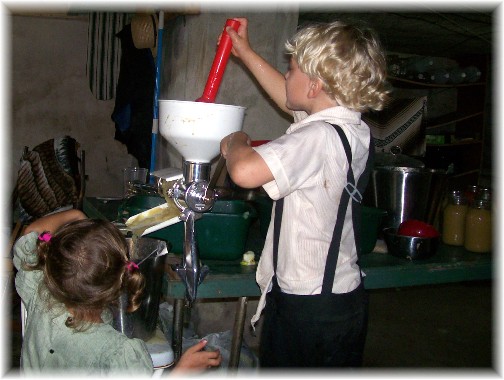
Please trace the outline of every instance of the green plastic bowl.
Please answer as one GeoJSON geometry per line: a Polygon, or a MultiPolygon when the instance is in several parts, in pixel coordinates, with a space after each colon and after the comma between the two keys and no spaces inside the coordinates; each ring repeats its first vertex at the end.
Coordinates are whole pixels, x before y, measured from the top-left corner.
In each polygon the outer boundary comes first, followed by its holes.
{"type": "MultiPolygon", "coordinates": [[[[376,244],[379,234],[382,229],[382,223],[384,218],[387,213],[386,211],[378,208],[362,206],[361,223],[361,227],[362,231],[361,236],[361,254],[366,254],[372,252],[376,244]]],[[[267,233],[269,224],[271,219],[271,214],[273,202],[269,197],[261,196],[254,199],[253,204],[257,209],[259,217],[260,229],[261,236],[265,238],[267,233]]]]}
{"type": "Polygon", "coordinates": [[[260,195],[253,199],[252,203],[256,208],[258,213],[260,234],[262,238],[266,238],[267,233],[271,219],[273,200],[267,196],[260,195]]]}
{"type": "Polygon", "coordinates": [[[363,206],[361,206],[361,250],[361,254],[367,254],[373,251],[377,241],[379,234],[382,229],[382,225],[384,217],[387,213],[386,211],[378,208],[363,206]]]}
{"type": "MultiPolygon", "coordinates": [[[[257,216],[256,210],[248,203],[242,200],[217,200],[210,212],[203,213],[202,217],[195,221],[195,229],[200,259],[223,260],[235,260],[241,258],[244,252],[250,226],[257,216]]],[[[124,219],[166,202],[162,197],[143,195],[138,195],[125,201],[119,210],[119,216],[124,219]]],[[[184,230],[184,223],[180,222],[147,235],[147,237],[168,241],[171,253],[183,254],[184,230]]]]}

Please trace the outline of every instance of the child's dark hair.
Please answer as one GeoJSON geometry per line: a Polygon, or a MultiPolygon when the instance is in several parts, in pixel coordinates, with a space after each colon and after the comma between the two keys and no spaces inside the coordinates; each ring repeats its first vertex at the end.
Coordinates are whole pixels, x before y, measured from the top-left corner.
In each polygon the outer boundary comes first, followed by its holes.
{"type": "Polygon", "coordinates": [[[96,219],[86,219],[73,222],[63,226],[51,236],[50,241],[46,242],[42,240],[37,241],[39,261],[35,268],[42,270],[44,274],[44,284],[54,300],[63,304],[71,312],[73,317],[67,319],[66,325],[77,330],[83,330],[88,326],[87,322],[95,320],[106,307],[117,303],[122,290],[126,290],[129,296],[128,308],[129,312],[135,311],[140,306],[142,293],[144,286],[144,277],[137,267],[128,264],[128,247],[125,239],[121,232],[110,222],[96,219]]]}

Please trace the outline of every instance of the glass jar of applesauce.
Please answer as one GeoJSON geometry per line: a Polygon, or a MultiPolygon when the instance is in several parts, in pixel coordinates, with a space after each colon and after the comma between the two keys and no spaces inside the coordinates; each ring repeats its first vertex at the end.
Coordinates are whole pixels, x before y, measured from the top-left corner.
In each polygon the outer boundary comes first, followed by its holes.
{"type": "Polygon", "coordinates": [[[492,192],[490,188],[482,187],[478,187],[478,190],[476,194],[475,199],[482,199],[487,201],[491,203],[492,199],[492,192]]]}
{"type": "Polygon", "coordinates": [[[465,241],[464,246],[469,251],[481,253],[486,252],[490,252],[492,247],[492,218],[489,200],[481,199],[476,199],[468,210],[466,215],[465,230],[465,241]]]}
{"type": "Polygon", "coordinates": [[[467,200],[461,191],[452,191],[449,195],[447,204],[444,210],[443,215],[442,240],[445,244],[457,246],[464,246],[464,240],[466,216],[468,208],[467,200]]]}
{"type": "Polygon", "coordinates": [[[476,198],[476,196],[478,192],[478,185],[471,185],[467,187],[464,192],[464,195],[468,203],[468,205],[471,205],[476,198]]]}

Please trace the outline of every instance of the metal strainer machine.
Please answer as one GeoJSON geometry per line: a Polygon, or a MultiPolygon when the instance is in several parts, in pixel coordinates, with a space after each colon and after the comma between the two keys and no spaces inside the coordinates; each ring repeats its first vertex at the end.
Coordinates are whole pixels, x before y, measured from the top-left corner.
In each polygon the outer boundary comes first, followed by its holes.
{"type": "Polygon", "coordinates": [[[225,136],[242,129],[245,107],[219,104],[214,103],[233,44],[225,30],[228,25],[237,30],[240,24],[237,20],[227,19],[202,96],[195,101],[159,100],[159,132],[183,157],[182,170],[169,168],[151,173],[158,181],[158,190],[167,200],[172,199],[180,212],[179,219],[185,223],[182,262],[174,268],[186,286],[186,299],[190,305],[196,298],[198,286],[203,280],[208,272],[208,266],[202,266],[199,257],[196,236],[195,221],[213,207],[216,197],[213,187],[210,183],[211,161],[220,154],[220,142],[225,136]]]}
{"type": "Polygon", "coordinates": [[[210,182],[211,166],[211,161],[219,155],[220,149],[220,141],[229,134],[241,130],[245,111],[244,107],[201,102],[166,100],[159,100],[159,130],[161,134],[183,157],[182,169],[168,168],[151,173],[157,180],[158,189],[165,198],[171,198],[180,211],[180,218],[185,224],[184,233],[183,256],[180,264],[173,267],[185,285],[187,302],[191,303],[196,299],[198,285],[202,282],[208,271],[208,267],[202,265],[199,258],[196,237],[195,221],[212,208],[216,199],[216,194],[210,182]]]}
{"type": "MultiPolygon", "coordinates": [[[[148,235],[151,231],[163,228],[178,222],[184,222],[183,252],[180,263],[172,266],[184,284],[186,291],[184,300],[175,300],[175,322],[179,319],[176,315],[181,315],[184,301],[189,308],[196,299],[198,288],[209,271],[207,265],[202,265],[198,251],[195,222],[202,217],[204,213],[211,210],[217,198],[211,173],[211,162],[219,156],[221,140],[227,135],[242,130],[245,107],[220,104],[214,102],[231,49],[231,42],[228,35],[224,31],[202,96],[195,101],[165,100],[158,100],[156,104],[159,110],[158,127],[160,135],[182,156],[182,168],[166,168],[151,172],[151,177],[156,181],[157,192],[167,200],[165,204],[132,217],[126,221],[126,225],[134,219],[146,221],[150,227],[142,232],[141,236],[148,235]]],[[[174,349],[176,359],[181,357],[181,326],[174,326],[174,349]]],[[[225,23],[236,30],[239,25],[238,21],[230,19],[225,23]]],[[[219,171],[217,167],[223,163],[222,158],[217,165],[214,175],[219,171]]],[[[136,229],[141,226],[137,222],[136,229]]]]}
{"type": "MultiPolygon", "coordinates": [[[[172,168],[163,169],[152,172],[151,176],[156,179],[158,192],[166,199],[167,204],[157,208],[161,209],[165,206],[169,206],[168,214],[165,207],[158,216],[154,209],[146,211],[144,216],[137,216],[137,220],[159,218],[149,231],[162,228],[181,221],[185,224],[182,262],[174,267],[186,287],[186,299],[190,305],[196,298],[198,286],[208,273],[208,267],[202,266],[199,258],[196,238],[195,221],[202,217],[203,213],[211,210],[216,200],[214,184],[210,182],[211,163],[220,153],[220,142],[225,136],[242,129],[245,108],[241,107],[214,103],[232,48],[232,42],[225,28],[229,26],[237,30],[240,24],[237,20],[228,19],[225,24],[203,93],[196,101],[158,100],[156,104],[159,111],[158,128],[160,133],[177,151],[182,157],[182,169],[172,168]],[[175,211],[173,204],[178,208],[179,214],[175,211]],[[171,213],[170,217],[164,217],[171,213]]],[[[132,223],[134,218],[130,218],[125,224],[132,223]]],[[[143,230],[142,236],[148,232],[143,230]]],[[[140,228],[137,222],[136,229],[140,228]]]]}

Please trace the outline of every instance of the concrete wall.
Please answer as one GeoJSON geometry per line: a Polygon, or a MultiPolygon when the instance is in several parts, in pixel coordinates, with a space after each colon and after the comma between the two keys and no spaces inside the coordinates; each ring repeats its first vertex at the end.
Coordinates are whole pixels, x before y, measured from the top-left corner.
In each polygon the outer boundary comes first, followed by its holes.
{"type": "Polygon", "coordinates": [[[122,179],[121,168],[136,164],[136,159],[127,154],[126,146],[114,139],[115,127],[111,117],[114,106],[114,100],[97,100],[89,89],[86,74],[86,66],[88,39],[88,25],[87,18],[52,18],[12,16],[10,25],[12,38],[11,85],[12,118],[10,127],[11,155],[11,182],[13,186],[17,177],[18,162],[24,146],[32,147],[50,138],[66,135],[74,136],[86,152],[87,195],[118,196],[122,194],[122,179]]]}
{"type": "MultiPolygon", "coordinates": [[[[227,12],[211,12],[198,15],[189,15],[168,21],[165,29],[163,67],[160,99],[168,99],[194,101],[202,95],[216,50],[217,39],[222,30],[227,18],[235,17],[237,13],[227,12]]],[[[231,56],[216,99],[216,103],[235,105],[246,107],[243,130],[256,140],[276,138],[284,133],[291,121],[272,104],[238,60],[231,56]]],[[[249,37],[252,47],[279,70],[283,73],[287,70],[288,62],[284,53],[284,42],[295,32],[298,18],[296,12],[284,9],[268,12],[240,12],[238,15],[249,18],[249,37]]],[[[168,144],[161,139],[160,156],[156,159],[160,167],[180,167],[182,159],[168,144]]]]}
{"type": "MultiPolygon", "coordinates": [[[[17,16],[9,16],[7,35],[11,36],[12,50],[10,68],[12,114],[9,118],[10,132],[7,136],[10,143],[10,179],[6,187],[10,195],[17,177],[18,163],[24,146],[32,147],[50,138],[68,134],[78,140],[86,152],[87,196],[120,196],[122,191],[121,169],[126,166],[137,165],[136,159],[127,153],[126,146],[114,139],[115,127],[111,119],[115,100],[97,100],[89,89],[86,74],[86,66],[88,39],[88,22],[86,16],[65,18],[17,16]]],[[[227,18],[236,16],[236,13],[216,13],[203,11],[200,15],[180,16],[167,22],[165,30],[161,99],[193,100],[201,95],[214,57],[217,40],[227,18]]],[[[242,67],[235,60],[230,60],[217,99],[218,103],[233,104],[248,107],[243,128],[255,139],[270,139],[281,135],[289,124],[269,103],[242,67]]],[[[239,13],[250,18],[250,39],[254,47],[284,73],[288,64],[282,54],[284,41],[295,31],[298,13],[274,10],[262,13],[239,13]]],[[[180,166],[181,158],[169,152],[170,148],[160,137],[156,169],[171,166],[180,166]]]]}

